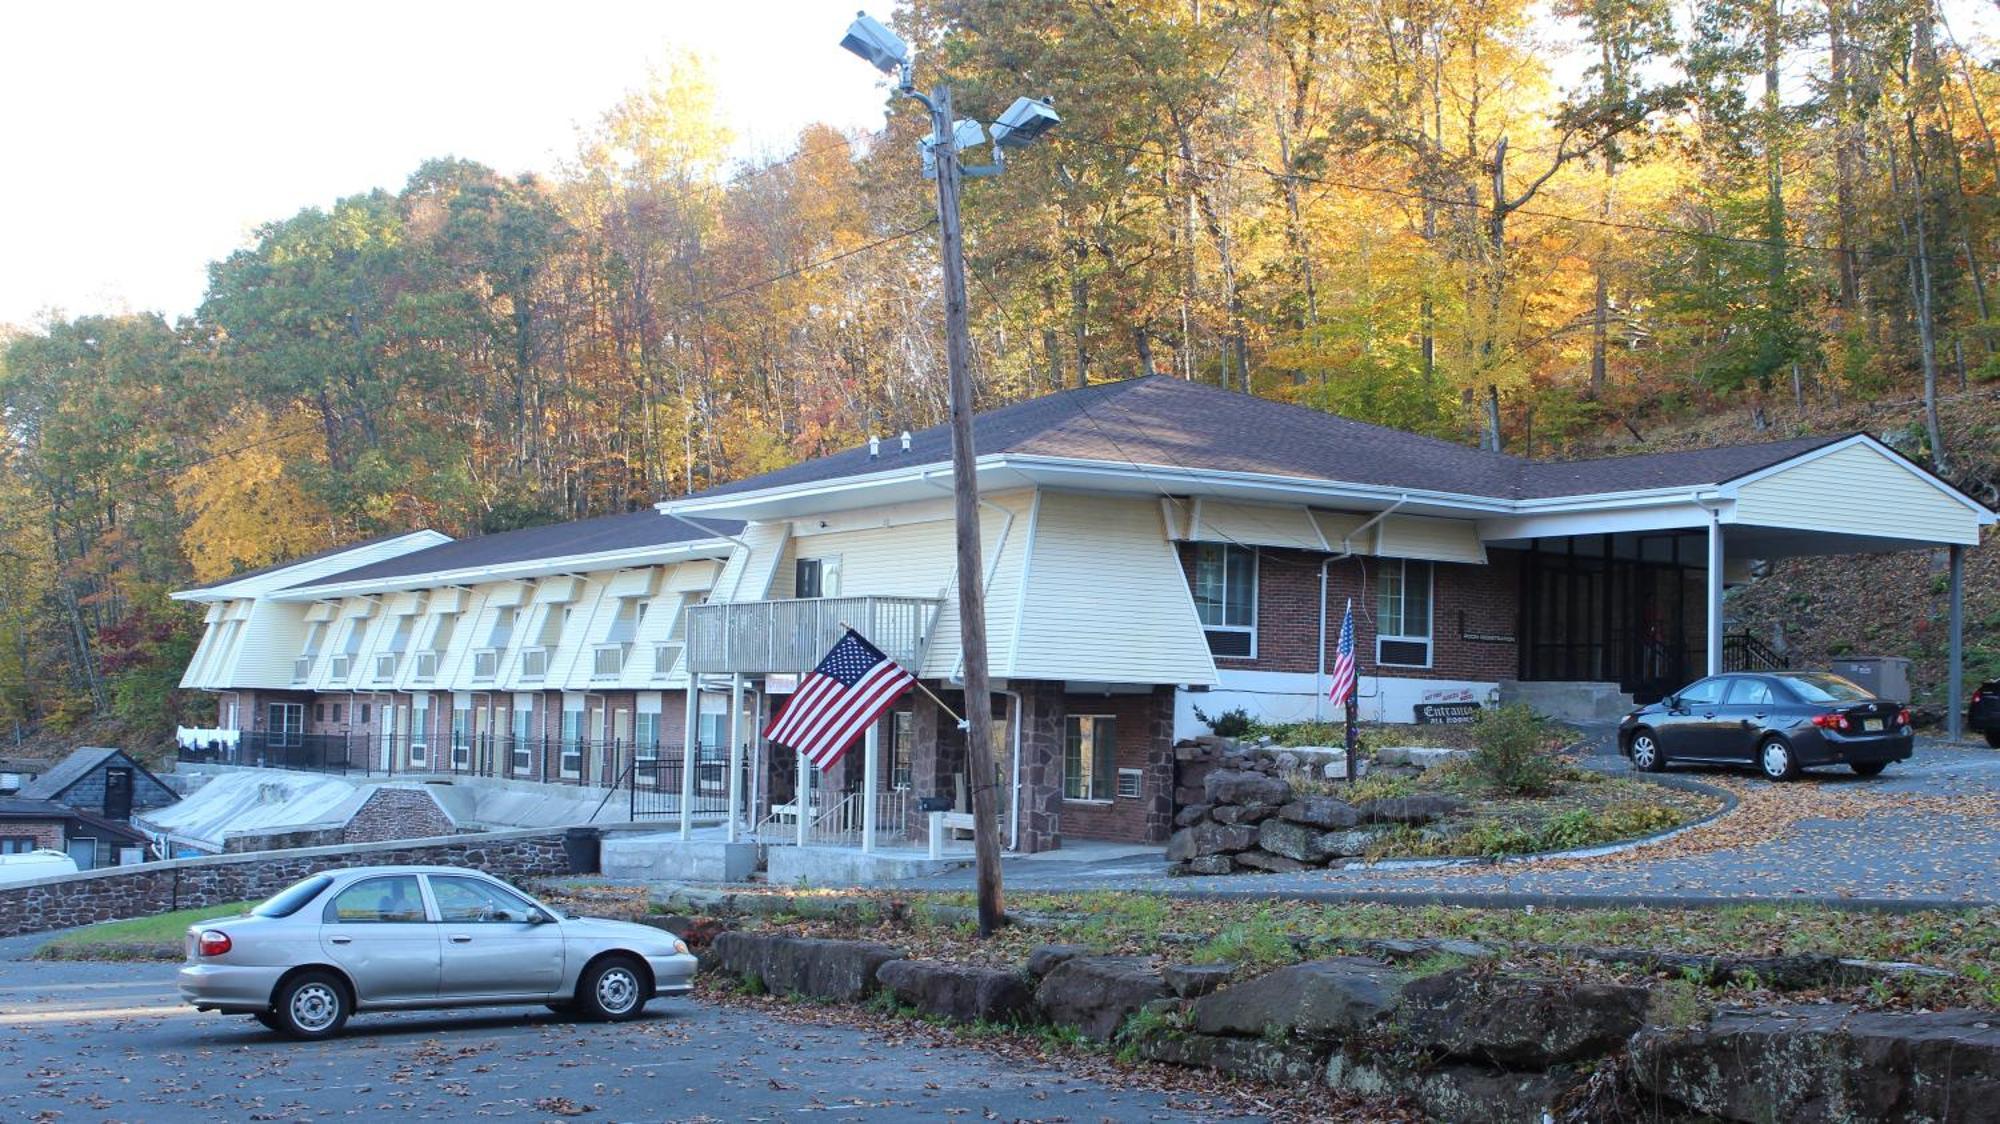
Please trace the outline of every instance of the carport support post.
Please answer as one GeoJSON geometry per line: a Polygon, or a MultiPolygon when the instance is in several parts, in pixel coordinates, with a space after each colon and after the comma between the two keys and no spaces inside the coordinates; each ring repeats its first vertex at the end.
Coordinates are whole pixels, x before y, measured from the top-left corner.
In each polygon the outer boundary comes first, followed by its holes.
{"type": "Polygon", "coordinates": [[[872,722],[867,726],[864,737],[864,802],[862,810],[862,837],[861,850],[865,853],[872,853],[875,848],[875,834],[877,826],[877,793],[879,782],[879,746],[879,722],[872,722]]]}
{"type": "Polygon", "coordinates": [[[1723,642],[1724,556],[1723,530],[1716,511],[1710,508],[1709,515],[1706,567],[1707,618],[1706,639],[1706,674],[1712,676],[1723,672],[1723,642]]]}
{"type": "Polygon", "coordinates": [[[683,757],[680,781],[679,838],[684,841],[691,840],[693,796],[695,789],[695,769],[699,756],[698,734],[699,718],[699,677],[691,671],[686,692],[683,740],[683,757]]]}
{"type": "Polygon", "coordinates": [[[1948,704],[1947,730],[1949,738],[1955,741],[1961,737],[1964,716],[1963,687],[1963,547],[1955,544],[1948,547],[1949,567],[1949,621],[1948,704]]]}
{"type": "Polygon", "coordinates": [[[741,803],[741,763],[742,749],[740,732],[741,716],[742,672],[732,672],[728,708],[729,755],[728,760],[729,775],[727,783],[728,807],[726,841],[733,844],[739,840],[739,827],[738,814],[741,803]]]}

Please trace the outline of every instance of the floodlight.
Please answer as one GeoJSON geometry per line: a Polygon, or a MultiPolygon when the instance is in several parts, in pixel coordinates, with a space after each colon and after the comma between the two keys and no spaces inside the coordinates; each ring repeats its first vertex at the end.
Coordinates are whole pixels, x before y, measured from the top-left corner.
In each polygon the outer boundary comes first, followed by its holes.
{"type": "Polygon", "coordinates": [[[865,60],[883,72],[894,74],[908,61],[908,48],[900,38],[882,24],[865,13],[860,11],[841,41],[841,46],[865,60]]]}
{"type": "Polygon", "coordinates": [[[1001,116],[993,128],[992,134],[995,145],[1001,148],[1019,148],[1028,146],[1062,120],[1048,102],[1024,96],[1016,99],[1001,116]]]}
{"type": "Polygon", "coordinates": [[[978,121],[970,119],[959,119],[954,126],[953,135],[955,146],[960,151],[970,150],[981,145],[985,139],[985,131],[978,121]]]}

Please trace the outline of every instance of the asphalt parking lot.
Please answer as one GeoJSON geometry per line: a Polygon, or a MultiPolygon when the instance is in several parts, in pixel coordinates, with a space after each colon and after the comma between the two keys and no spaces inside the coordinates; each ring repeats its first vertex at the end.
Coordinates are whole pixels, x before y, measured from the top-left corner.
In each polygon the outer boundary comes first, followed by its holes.
{"type": "Polygon", "coordinates": [[[774,1121],[1060,1120],[1077,1121],[1187,1121],[1215,1118],[1213,1107],[1177,1104],[1166,1094],[1112,1087],[1075,1075],[978,1051],[937,1048],[913,1035],[896,1042],[863,1030],[777,1021],[750,1011],[689,1000],[657,1000],[639,1022],[613,1025],[573,1022],[534,1007],[466,1013],[396,1013],[357,1016],[341,1039],[301,1044],[282,1039],[245,1017],[197,1013],[177,1001],[169,964],[42,963],[17,959],[34,943],[16,939],[0,946],[0,1120],[67,1124],[78,1121],[276,1121],[387,1115],[423,1120],[774,1121]]]}

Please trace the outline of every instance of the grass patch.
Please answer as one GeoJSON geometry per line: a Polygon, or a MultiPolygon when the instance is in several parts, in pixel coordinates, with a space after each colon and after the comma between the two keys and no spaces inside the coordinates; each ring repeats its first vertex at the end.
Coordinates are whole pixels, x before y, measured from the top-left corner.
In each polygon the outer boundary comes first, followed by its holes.
{"type": "Polygon", "coordinates": [[[198,922],[246,913],[256,902],[245,901],[159,914],[155,916],[100,923],[55,938],[41,946],[33,955],[37,960],[181,960],[185,954],[185,929],[198,922]]]}

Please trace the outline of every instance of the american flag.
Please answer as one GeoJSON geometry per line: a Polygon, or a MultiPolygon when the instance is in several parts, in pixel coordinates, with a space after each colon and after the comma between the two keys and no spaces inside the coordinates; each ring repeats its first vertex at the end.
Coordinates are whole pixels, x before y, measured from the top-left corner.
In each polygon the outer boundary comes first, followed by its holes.
{"type": "Polygon", "coordinates": [[[1350,702],[1356,693],[1357,679],[1352,602],[1351,598],[1347,603],[1338,643],[1337,656],[1332,675],[1332,684],[1329,696],[1335,704],[1344,704],[1350,702]]]}
{"type": "Polygon", "coordinates": [[[800,685],[798,691],[764,731],[766,739],[803,754],[822,771],[836,762],[870,723],[916,682],[915,677],[850,628],[800,685]]]}

